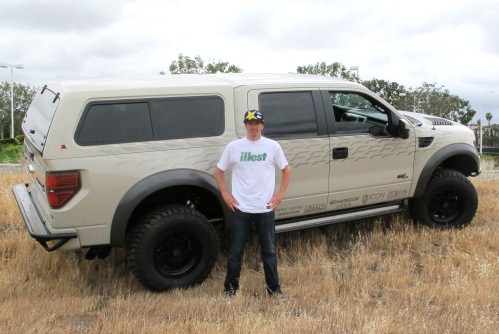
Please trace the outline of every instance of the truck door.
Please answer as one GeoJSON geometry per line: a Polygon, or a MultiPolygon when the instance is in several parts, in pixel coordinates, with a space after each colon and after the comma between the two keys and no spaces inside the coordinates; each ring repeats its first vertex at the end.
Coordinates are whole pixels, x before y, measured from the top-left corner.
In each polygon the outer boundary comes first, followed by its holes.
{"type": "MultiPolygon", "coordinates": [[[[292,177],[285,198],[276,212],[279,219],[326,211],[329,187],[328,183],[329,175],[329,144],[324,107],[319,89],[314,90],[309,88],[303,89],[296,88],[283,90],[267,89],[255,89],[247,91],[248,101],[247,109],[257,109],[263,112],[265,122],[263,135],[279,142],[286,156],[292,171],[292,177]]],[[[236,116],[236,129],[238,125],[242,135],[244,130],[242,120],[243,113],[242,109],[236,116]]],[[[276,171],[276,192],[280,184],[280,171],[276,171]]]]}
{"type": "Polygon", "coordinates": [[[385,202],[392,202],[408,197],[413,177],[413,167],[415,151],[415,136],[411,126],[409,138],[405,139],[395,136],[395,121],[398,125],[398,114],[384,103],[375,97],[363,92],[358,92],[335,90],[322,91],[327,116],[330,136],[330,158],[331,162],[329,188],[328,210],[339,210],[385,202]]]}

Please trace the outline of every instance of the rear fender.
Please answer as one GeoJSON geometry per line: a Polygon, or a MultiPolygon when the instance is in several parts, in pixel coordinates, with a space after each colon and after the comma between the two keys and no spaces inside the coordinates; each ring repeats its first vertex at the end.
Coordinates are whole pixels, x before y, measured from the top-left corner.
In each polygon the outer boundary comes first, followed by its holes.
{"type": "Polygon", "coordinates": [[[183,170],[172,170],[158,173],[150,176],[140,181],[131,188],[124,196],[121,200],[114,214],[112,223],[110,240],[112,246],[122,246],[125,244],[127,228],[131,217],[134,211],[142,201],[150,195],[163,189],[175,186],[196,186],[205,189],[214,195],[223,208],[225,222],[230,217],[230,213],[224,204],[223,199],[219,191],[214,177],[206,173],[193,170],[183,170]]]}

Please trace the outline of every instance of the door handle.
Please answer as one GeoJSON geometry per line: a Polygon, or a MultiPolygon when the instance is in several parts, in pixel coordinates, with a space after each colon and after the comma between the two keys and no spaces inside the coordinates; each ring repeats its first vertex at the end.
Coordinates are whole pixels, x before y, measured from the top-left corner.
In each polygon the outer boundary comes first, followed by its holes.
{"type": "Polygon", "coordinates": [[[344,159],[348,157],[348,147],[340,147],[338,148],[333,148],[332,157],[334,159],[344,159]]]}

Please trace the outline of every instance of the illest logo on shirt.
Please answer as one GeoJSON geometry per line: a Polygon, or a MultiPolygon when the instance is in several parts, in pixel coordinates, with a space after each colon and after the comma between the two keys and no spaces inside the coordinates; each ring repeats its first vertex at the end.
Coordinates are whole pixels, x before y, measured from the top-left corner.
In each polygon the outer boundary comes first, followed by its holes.
{"type": "Polygon", "coordinates": [[[250,152],[241,152],[240,161],[241,162],[263,161],[266,161],[267,153],[259,154],[254,154],[250,152]]]}

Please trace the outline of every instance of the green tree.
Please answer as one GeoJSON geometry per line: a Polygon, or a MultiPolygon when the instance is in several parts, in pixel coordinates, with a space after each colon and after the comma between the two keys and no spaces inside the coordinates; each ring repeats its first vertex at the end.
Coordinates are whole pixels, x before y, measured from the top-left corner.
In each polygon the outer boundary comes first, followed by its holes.
{"type": "Polygon", "coordinates": [[[487,118],[488,124],[490,127],[490,123],[492,119],[492,114],[489,112],[487,112],[485,116],[486,120],[487,118]]]}
{"type": "MultiPolygon", "coordinates": [[[[28,85],[15,83],[13,84],[14,98],[14,130],[15,134],[22,134],[21,125],[22,121],[27,110],[37,90],[28,85]]],[[[10,136],[11,128],[11,106],[10,87],[10,83],[6,81],[0,82],[0,140],[10,136]]]]}
{"type": "Polygon", "coordinates": [[[195,74],[218,73],[239,73],[243,71],[242,68],[228,62],[219,60],[218,61],[210,60],[207,65],[199,55],[193,58],[179,54],[178,59],[171,62],[169,69],[172,74],[195,74]]]}
{"type": "Polygon", "coordinates": [[[243,70],[239,67],[233,64],[231,64],[227,61],[220,61],[220,60],[216,62],[212,61],[211,61],[206,65],[205,69],[206,73],[241,73],[243,70]]]}
{"type": "Polygon", "coordinates": [[[308,74],[328,76],[342,78],[357,82],[361,82],[358,76],[350,71],[342,64],[338,62],[335,62],[329,65],[324,62],[318,62],[314,65],[306,65],[297,67],[297,73],[304,74],[308,74]]]}
{"type": "Polygon", "coordinates": [[[371,79],[373,80],[362,81],[362,84],[385,100],[396,108],[400,110],[407,110],[411,109],[412,105],[412,101],[410,93],[404,86],[397,83],[379,79],[371,79]]]}
{"type": "Polygon", "coordinates": [[[486,146],[495,147],[499,147],[499,125],[493,125],[488,128],[488,131],[485,131],[483,135],[483,145],[486,146]]]}
{"type": "Polygon", "coordinates": [[[458,95],[453,95],[443,86],[438,87],[435,83],[431,84],[425,82],[411,93],[413,101],[413,111],[429,114],[461,122],[463,124],[468,124],[476,113],[476,111],[472,109],[468,101],[461,99],[458,95]]]}

